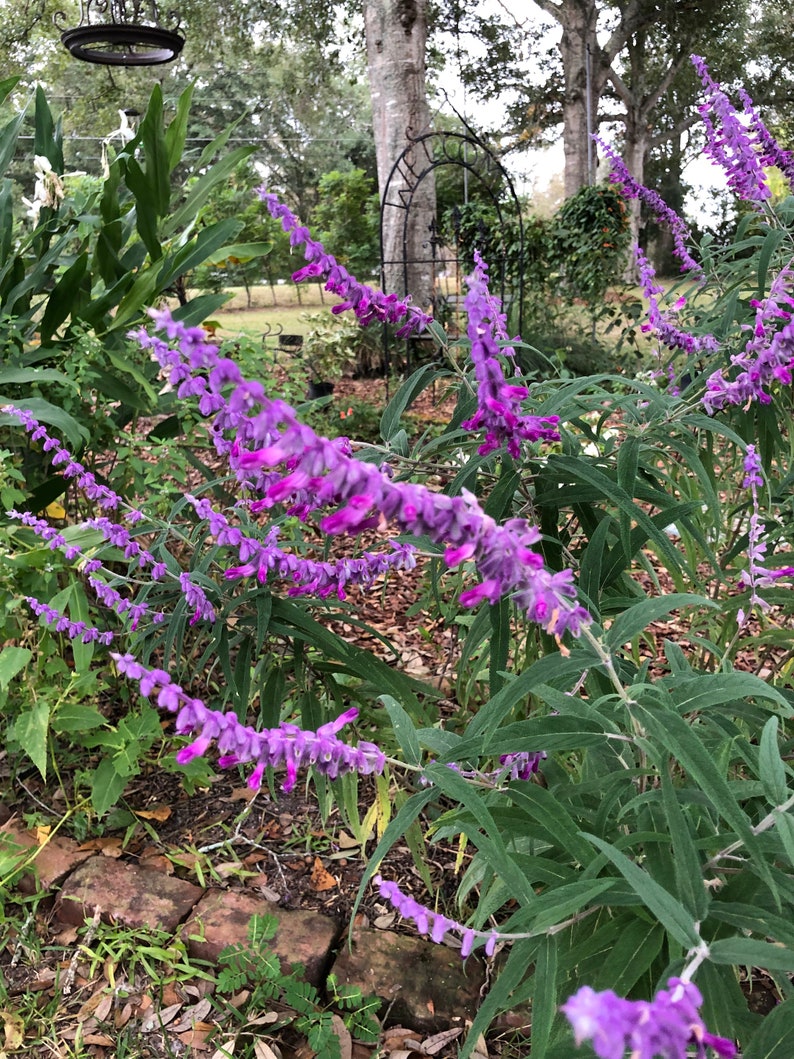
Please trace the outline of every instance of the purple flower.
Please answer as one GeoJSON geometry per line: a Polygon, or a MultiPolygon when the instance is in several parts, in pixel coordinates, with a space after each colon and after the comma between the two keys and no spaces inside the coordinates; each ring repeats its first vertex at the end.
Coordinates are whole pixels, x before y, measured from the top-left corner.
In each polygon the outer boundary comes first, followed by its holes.
{"type": "Polygon", "coordinates": [[[401,300],[394,295],[387,295],[360,282],[335,260],[318,241],[312,239],[307,228],[303,227],[285,204],[262,186],[257,192],[274,219],[280,220],[284,231],[289,234],[291,247],[303,245],[305,258],[309,264],[293,274],[292,279],[297,283],[310,278],[325,280],[325,289],[342,297],[344,301],[331,309],[335,315],[351,309],[363,326],[376,322],[399,323],[402,319],[406,321],[396,333],[400,338],[424,331],[433,318],[410,304],[409,299],[401,300]]]}
{"type": "Polygon", "coordinates": [[[725,172],[730,188],[742,199],[760,208],[771,196],[764,168],[777,164],[790,181],[792,174],[792,160],[790,155],[782,150],[760,120],[747,93],[740,94],[745,112],[740,115],[718,83],[712,78],[706,63],[701,57],[692,54],[691,59],[705,90],[705,101],[699,108],[707,136],[705,152],[725,172]]]}
{"type": "Polygon", "coordinates": [[[522,414],[521,403],[528,395],[527,387],[507,384],[498,355],[515,355],[511,347],[500,349],[495,336],[505,339],[504,320],[499,302],[489,292],[487,266],[477,251],[474,252],[475,270],[465,281],[469,289],[464,303],[468,316],[467,333],[471,343],[471,355],[478,384],[477,395],[478,410],[471,419],[462,423],[464,429],[471,430],[484,429],[486,434],[485,441],[478,450],[482,456],[504,445],[515,459],[520,455],[520,441],[559,440],[558,416],[540,417],[522,414]]]}
{"type": "Polygon", "coordinates": [[[257,731],[241,723],[234,712],[224,713],[208,709],[200,699],[191,698],[162,670],[145,668],[130,654],[112,654],[119,672],[140,684],[140,693],[146,697],[156,695],[158,706],[177,714],[176,727],[180,734],[196,733],[196,739],[177,753],[177,760],[183,764],[205,753],[215,741],[220,752],[219,765],[225,767],[253,762],[255,767],[247,782],[254,789],[259,788],[266,767],[284,767],[287,775],[281,789],[288,791],[294,787],[299,767],[313,766],[317,772],[332,779],[351,771],[366,774],[383,771],[386,756],[371,742],[361,741],[354,748],[336,737],[339,730],[357,717],[358,710],[351,708],[332,721],[312,732],[284,722],[276,728],[257,731]]]}
{"type": "Polygon", "coordinates": [[[710,334],[696,336],[676,328],[669,318],[669,313],[683,306],[684,299],[680,299],[671,311],[664,313],[659,306],[659,296],[664,294],[664,289],[655,282],[655,271],[640,247],[635,247],[635,254],[640,272],[640,281],[643,287],[643,292],[648,302],[648,322],[641,327],[644,332],[653,331],[664,345],[674,351],[681,350],[690,355],[703,352],[714,352],[719,348],[719,344],[714,336],[710,334]]]}
{"type": "Polygon", "coordinates": [[[115,637],[111,631],[103,631],[96,627],[90,627],[84,622],[73,622],[55,608],[42,603],[34,597],[26,596],[25,599],[34,613],[39,617],[43,617],[46,624],[55,628],[56,632],[65,633],[70,640],[80,639],[81,643],[98,642],[104,645],[109,645],[115,637]]]}
{"type": "Polygon", "coordinates": [[[708,379],[702,401],[709,414],[730,404],[745,405],[756,400],[763,404],[771,403],[769,387],[775,383],[790,384],[794,373],[794,324],[791,311],[794,301],[788,290],[791,279],[790,269],[786,266],[776,277],[766,298],[752,303],[756,310],[755,326],[745,328],[752,331],[752,336],[746,343],[743,351],[731,357],[731,363],[738,372],[729,380],[722,369],[714,372],[708,379]],[[777,321],[783,321],[783,326],[777,329],[777,321]]]}
{"type": "MultiPolygon", "coordinates": [[[[751,490],[751,510],[748,532],[747,566],[739,575],[739,584],[750,589],[750,603],[763,611],[769,610],[769,603],[760,596],[760,588],[773,586],[779,579],[794,575],[794,567],[786,566],[775,569],[769,569],[765,566],[767,545],[763,539],[765,532],[765,525],[760,517],[757,487],[763,486],[763,472],[760,460],[754,445],[748,445],[743,463],[745,474],[742,484],[742,488],[751,490]]],[[[736,616],[740,628],[747,622],[748,614],[741,608],[736,616]]]]}
{"type": "MultiPolygon", "coordinates": [[[[540,555],[531,549],[541,538],[537,530],[521,519],[513,519],[500,526],[484,512],[469,492],[453,497],[437,494],[420,485],[394,480],[388,471],[352,458],[347,440],[328,441],[300,422],[292,408],[281,400],[267,398],[261,389],[254,391],[254,405],[250,403],[251,386],[243,381],[230,394],[225,412],[215,419],[215,431],[232,429],[236,436],[227,449],[231,464],[240,480],[260,492],[263,498],[250,504],[252,513],[280,503],[303,518],[309,510],[336,507],[319,522],[324,533],[357,532],[381,515],[397,523],[402,531],[446,545],[451,556],[470,555],[483,581],[463,599],[469,606],[484,598],[491,601],[510,594],[529,617],[557,636],[569,630],[575,637],[590,619],[585,609],[575,603],[576,592],[570,570],[548,573],[540,555]]],[[[179,338],[180,352],[154,348],[162,363],[188,362],[192,369],[211,370],[218,363],[217,350],[194,336],[193,330],[174,323],[171,329],[179,338]]],[[[251,576],[255,562],[251,559],[231,568],[235,575],[251,576]]]]}
{"type": "Polygon", "coordinates": [[[572,1025],[577,1046],[589,1039],[599,1059],[623,1059],[628,1049],[636,1059],[687,1059],[694,1044],[698,1059],[706,1059],[708,1046],[722,1059],[731,1059],[737,1053],[732,1041],[708,1033],[698,1011],[703,1002],[700,992],[693,983],[676,978],[670,978],[667,989],[659,990],[650,1002],[625,1000],[610,990],[597,993],[587,986],[583,987],[560,1008],[572,1025]]]}
{"type": "Polygon", "coordinates": [[[673,234],[675,255],[682,261],[682,271],[691,271],[702,276],[702,268],[691,255],[686,244],[691,241],[691,234],[685,222],[666,204],[658,193],[645,187],[634,180],[624,162],[616,152],[595,135],[595,141],[605,153],[611,164],[611,181],[620,187],[622,194],[628,199],[639,199],[651,209],[657,221],[667,224],[673,234]]]}
{"type": "Polygon", "coordinates": [[[409,895],[403,892],[396,883],[383,879],[379,874],[372,878],[381,896],[391,904],[403,918],[414,922],[419,933],[436,943],[441,943],[448,932],[461,934],[461,955],[464,959],[471,953],[476,940],[485,940],[485,955],[492,956],[500,936],[496,930],[483,931],[475,930],[432,910],[422,905],[409,895]]]}

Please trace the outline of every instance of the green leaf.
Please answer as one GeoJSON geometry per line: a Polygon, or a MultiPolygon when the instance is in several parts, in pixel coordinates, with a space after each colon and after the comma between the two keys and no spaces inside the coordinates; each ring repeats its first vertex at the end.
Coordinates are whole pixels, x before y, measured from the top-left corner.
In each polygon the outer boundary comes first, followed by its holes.
{"type": "MultiPolygon", "coordinates": [[[[60,408],[41,398],[25,398],[24,407],[41,423],[47,424],[64,434],[73,449],[79,449],[89,437],[88,431],[83,427],[70,415],[60,408]]],[[[0,413],[0,425],[18,424],[17,418],[7,414],[0,413]]],[[[13,404],[13,401],[0,394],[0,407],[4,404],[13,404]]]]}
{"type": "Polygon", "coordinates": [[[606,636],[606,644],[611,651],[615,651],[645,629],[651,623],[677,609],[687,606],[698,606],[719,609],[720,605],[715,601],[694,593],[672,593],[658,597],[646,598],[632,605],[615,619],[606,636]]]}
{"type": "Polygon", "coordinates": [[[235,243],[224,246],[219,250],[207,258],[206,263],[213,265],[223,265],[231,256],[242,262],[248,262],[258,257],[266,256],[273,249],[273,241],[267,242],[257,242],[235,243]]]}
{"type": "Polygon", "coordinates": [[[29,710],[22,713],[16,718],[11,731],[13,738],[30,758],[40,773],[43,780],[46,780],[47,764],[47,752],[49,721],[49,704],[44,700],[35,705],[29,710]]]}
{"type": "Polygon", "coordinates": [[[611,989],[620,996],[627,996],[637,983],[648,970],[660,954],[665,938],[665,932],[661,924],[633,916],[628,923],[623,922],[620,932],[599,970],[598,977],[592,988],[611,989]]]}
{"type": "Polygon", "coordinates": [[[415,726],[410,716],[396,699],[389,695],[381,695],[377,698],[384,706],[388,713],[394,733],[403,752],[405,761],[409,764],[417,766],[421,764],[422,754],[415,726]]]}
{"type": "Polygon", "coordinates": [[[165,143],[167,160],[170,171],[176,169],[182,159],[186,140],[190,110],[195,83],[194,81],[181,93],[177,104],[176,113],[165,132],[165,143]]]}
{"type": "Polygon", "coordinates": [[[643,903],[659,920],[671,936],[687,949],[695,947],[701,943],[695,920],[681,903],[660,885],[645,871],[638,866],[614,846],[598,837],[583,832],[584,836],[600,850],[620,872],[643,903]]]}
{"type": "Polygon", "coordinates": [[[0,652],[0,689],[6,690],[14,677],[23,670],[32,657],[32,651],[27,648],[12,646],[6,646],[0,652]]]}
{"type": "Polygon", "coordinates": [[[440,374],[438,366],[431,364],[425,364],[420,367],[402,383],[382,413],[380,424],[380,435],[387,444],[395,435],[399,429],[402,416],[407,409],[421,392],[438,379],[440,374]]]}
{"type": "Polygon", "coordinates": [[[790,1059],[794,1053],[794,998],[789,998],[777,1006],[765,1016],[759,1028],[743,1051],[743,1059],[790,1059]]]}
{"type": "Polygon", "coordinates": [[[709,945],[710,960],[717,964],[727,964],[740,966],[757,967],[763,969],[789,971],[794,970],[794,949],[784,945],[777,945],[750,938],[737,937],[716,940],[709,945]]]}
{"type": "Polygon", "coordinates": [[[533,1059],[543,1059],[549,1042],[553,1023],[559,1006],[557,986],[557,955],[558,940],[556,936],[547,935],[541,940],[536,957],[532,1006],[532,1031],[531,1048],[533,1059]]]}
{"type": "Polygon", "coordinates": [[[80,254],[76,260],[62,275],[48,297],[45,311],[40,324],[41,344],[45,345],[49,344],[55,332],[71,314],[77,302],[77,296],[88,268],[88,254],[84,252],[80,254]]]}
{"type": "Polygon", "coordinates": [[[662,768],[662,786],[664,810],[672,842],[673,861],[676,886],[680,899],[698,922],[705,919],[710,903],[710,899],[704,884],[702,869],[693,837],[667,770],[662,768]]]}
{"type": "Polygon", "coordinates": [[[713,757],[706,748],[691,725],[672,711],[651,710],[637,703],[632,709],[645,728],[653,735],[659,747],[674,756],[744,843],[763,876],[774,890],[766,862],[760,853],[748,819],[739,806],[724,777],[718,770],[713,757]]]}
{"type": "Polygon", "coordinates": [[[99,764],[92,775],[90,781],[92,807],[99,816],[103,816],[118,800],[123,793],[128,778],[119,773],[115,768],[112,757],[106,756],[99,764]]]}
{"type": "Polygon", "coordinates": [[[511,995],[525,977],[529,966],[533,963],[540,942],[534,939],[516,941],[509,951],[507,959],[479,1008],[477,1014],[470,1027],[459,1055],[459,1059],[469,1059],[477,1045],[480,1035],[485,1033],[498,1012],[511,1008],[511,995]]]}
{"type": "Polygon", "coordinates": [[[105,719],[101,713],[93,707],[88,706],[77,703],[66,703],[59,708],[52,719],[51,725],[54,731],[60,734],[67,734],[88,731],[101,726],[105,723],[105,719]]]}
{"type": "MultiPolygon", "coordinates": [[[[163,238],[169,238],[192,224],[198,215],[199,211],[209,198],[214,187],[232,173],[242,161],[257,149],[252,145],[237,148],[226,155],[207,170],[199,179],[188,194],[186,199],[162,225],[163,238]]],[[[199,160],[197,167],[200,171],[207,164],[213,152],[209,152],[207,161],[199,160]]]]}
{"type": "Polygon", "coordinates": [[[788,799],[788,788],[785,767],[780,755],[778,744],[778,718],[773,716],[765,723],[761,736],[759,750],[759,774],[767,797],[774,807],[781,805],[788,799]]]}

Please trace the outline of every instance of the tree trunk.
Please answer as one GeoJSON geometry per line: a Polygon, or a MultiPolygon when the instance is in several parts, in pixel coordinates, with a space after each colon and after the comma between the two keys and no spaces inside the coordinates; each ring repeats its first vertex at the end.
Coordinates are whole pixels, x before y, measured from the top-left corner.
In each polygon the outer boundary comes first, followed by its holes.
{"type": "MultiPolygon", "coordinates": [[[[369,81],[372,104],[379,191],[383,213],[383,286],[386,293],[411,294],[415,304],[426,308],[432,301],[434,276],[430,239],[435,210],[435,187],[432,171],[417,184],[413,158],[392,171],[403,152],[411,148],[411,138],[430,130],[425,77],[425,55],[427,31],[427,0],[365,0],[364,7],[369,81]],[[388,184],[388,201],[384,204],[388,184]]],[[[425,158],[420,148],[416,168],[420,171],[424,168],[425,158]]]]}

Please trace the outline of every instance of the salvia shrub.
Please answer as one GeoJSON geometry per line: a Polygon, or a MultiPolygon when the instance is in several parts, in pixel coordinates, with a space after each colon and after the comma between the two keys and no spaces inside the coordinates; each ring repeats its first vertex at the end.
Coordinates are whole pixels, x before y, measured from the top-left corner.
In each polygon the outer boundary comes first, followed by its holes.
{"type": "MultiPolygon", "coordinates": [[[[498,1013],[530,1000],[532,1059],[708,1056],[782,1059],[794,1053],[794,830],[791,783],[790,580],[794,572],[788,535],[792,322],[788,259],[791,254],[790,202],[773,211],[763,175],[770,164],[794,172],[745,96],[742,118],[698,58],[704,85],[706,147],[753,209],[735,244],[721,256],[690,244],[686,227],[655,195],[635,183],[614,154],[614,183],[672,225],[684,274],[680,290],[666,297],[644,256],[638,257],[659,364],[647,378],[547,379],[528,388],[515,367],[523,343],[511,338],[479,255],[467,283],[468,346],[447,348],[443,330],[410,302],[360,284],[269,191],[259,197],[306,259],[295,279],[319,279],[362,324],[389,323],[403,337],[427,331],[448,353],[448,369],[423,367],[400,388],[381,417],[381,444],[362,448],[343,436],[326,440],[208,340],[164,309],[150,311],[158,333],[135,332],[181,400],[197,406],[225,472],[181,500],[159,521],[100,482],[25,408],[5,409],[96,512],[82,526],[58,528],[32,512],[11,516],[79,571],[84,614],[69,599],[28,598],[31,610],[61,641],[113,662],[105,679],[175,718],[179,762],[190,767],[216,748],[220,768],[242,768],[252,789],[279,776],[288,790],[308,768],[321,790],[345,797],[345,784],[362,773],[395,790],[394,813],[371,853],[363,881],[423,936],[459,945],[462,958],[498,956],[499,972],[474,1021],[465,1053],[498,1013]],[[329,632],[327,619],[345,612],[348,596],[421,561],[430,564],[425,608],[460,630],[454,712],[440,719],[433,690],[329,632]],[[431,803],[435,809],[424,840],[454,840],[461,851],[455,910],[404,893],[388,875],[387,851],[422,822],[431,803]],[[459,383],[458,409],[442,435],[411,440],[402,420],[414,397],[442,374],[459,383]],[[387,525],[394,538],[380,550],[336,558],[317,546],[387,525]],[[747,1004],[758,968],[777,1004],[764,1019],[747,1004]]],[[[46,763],[48,717],[32,716],[40,704],[20,711],[8,736],[39,764],[46,763]]]]}

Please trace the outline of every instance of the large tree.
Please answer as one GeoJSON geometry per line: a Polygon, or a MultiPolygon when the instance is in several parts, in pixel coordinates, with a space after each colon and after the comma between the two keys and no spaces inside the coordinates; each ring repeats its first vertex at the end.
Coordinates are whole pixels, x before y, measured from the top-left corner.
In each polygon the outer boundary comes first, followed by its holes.
{"type": "Polygon", "coordinates": [[[384,285],[387,291],[412,295],[416,303],[424,307],[432,303],[433,291],[432,263],[428,248],[435,211],[435,191],[432,171],[416,185],[412,164],[416,160],[422,168],[421,152],[413,158],[411,139],[429,131],[429,112],[426,83],[427,21],[427,0],[365,0],[364,7],[368,69],[379,188],[384,217],[383,238],[384,285]],[[404,165],[394,166],[407,149],[409,154],[404,165]]]}

